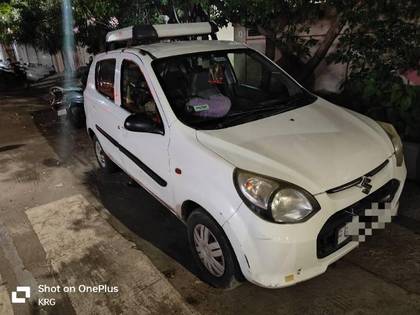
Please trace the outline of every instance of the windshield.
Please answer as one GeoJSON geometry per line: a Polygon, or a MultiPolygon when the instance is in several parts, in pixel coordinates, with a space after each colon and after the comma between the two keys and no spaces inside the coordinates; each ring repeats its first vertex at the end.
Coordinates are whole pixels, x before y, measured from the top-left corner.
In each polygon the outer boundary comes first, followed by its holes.
{"type": "Polygon", "coordinates": [[[196,129],[219,129],[263,118],[312,103],[316,99],[314,97],[291,80],[286,74],[255,51],[248,49],[221,51],[198,53],[164,58],[153,61],[153,67],[171,106],[176,116],[185,124],[196,129]]]}

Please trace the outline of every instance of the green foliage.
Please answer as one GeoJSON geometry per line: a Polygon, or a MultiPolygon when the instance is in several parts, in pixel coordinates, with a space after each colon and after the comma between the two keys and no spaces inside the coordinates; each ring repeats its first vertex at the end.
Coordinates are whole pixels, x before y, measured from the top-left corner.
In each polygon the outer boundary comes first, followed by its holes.
{"type": "Polygon", "coordinates": [[[106,33],[116,28],[120,28],[136,24],[150,24],[159,21],[159,9],[160,1],[134,0],[136,1],[124,0],[100,0],[94,1],[74,0],[74,12],[75,24],[77,31],[76,38],[79,43],[88,47],[90,52],[95,53],[104,50],[104,41],[106,33]]]}
{"type": "Polygon", "coordinates": [[[14,32],[16,23],[19,18],[19,12],[13,6],[10,2],[0,2],[0,42],[9,43],[14,39],[14,32]]]}
{"type": "MultiPolygon", "coordinates": [[[[159,6],[166,1],[126,0],[99,0],[93,1],[73,0],[72,4],[74,11],[75,28],[76,38],[79,43],[88,47],[91,52],[96,53],[104,49],[104,39],[107,32],[118,27],[123,27],[134,24],[149,23],[157,22],[159,15],[159,6]]],[[[11,0],[6,2],[0,2],[0,41],[10,43],[13,39],[22,43],[26,43],[53,53],[57,52],[62,46],[62,17],[60,0],[11,0]]]]}
{"type": "Polygon", "coordinates": [[[53,53],[60,49],[61,41],[61,21],[60,4],[59,0],[11,0],[11,1],[0,3],[0,42],[10,43],[14,40],[24,43],[30,44],[37,48],[43,49],[53,53]]]}
{"type": "Polygon", "coordinates": [[[390,122],[395,126],[403,138],[413,140],[420,141],[420,87],[407,84],[400,76],[391,76],[387,73],[372,72],[367,75],[357,77],[353,75],[346,83],[339,103],[350,107],[375,119],[390,122]]]}
{"type": "Polygon", "coordinates": [[[339,45],[337,51],[329,56],[329,61],[344,63],[350,62],[351,73],[358,76],[373,71],[385,71],[389,72],[398,71],[402,71],[415,68],[419,66],[420,50],[420,37],[419,20],[420,7],[417,1],[405,0],[399,1],[367,1],[361,6],[354,6],[347,10],[343,16],[346,20],[347,26],[343,34],[339,39],[339,45]]]}
{"type": "Polygon", "coordinates": [[[318,40],[312,37],[301,36],[301,35],[308,34],[310,30],[310,26],[303,24],[288,24],[281,33],[277,36],[275,44],[278,49],[285,55],[293,55],[299,58],[305,59],[309,59],[311,56],[311,48],[315,46],[318,42],[318,40]]]}
{"type": "Polygon", "coordinates": [[[338,49],[327,57],[328,62],[348,64],[348,76],[344,84],[345,92],[360,96],[359,100],[365,111],[374,115],[381,111],[387,113],[385,119],[393,122],[404,136],[420,138],[416,131],[420,125],[420,107],[419,88],[405,84],[400,76],[407,70],[420,70],[420,37],[419,20],[420,7],[417,1],[403,0],[399,1],[364,1],[362,5],[348,5],[343,12],[343,16],[346,20],[347,26],[339,40],[338,49]]]}
{"type": "Polygon", "coordinates": [[[79,0],[74,0],[74,18],[77,30],[76,34],[76,38],[79,43],[88,47],[90,53],[96,53],[104,49],[104,39],[107,32],[112,29],[111,20],[112,17],[117,15],[119,11],[119,7],[116,1],[108,0],[89,1],[79,0]]]}

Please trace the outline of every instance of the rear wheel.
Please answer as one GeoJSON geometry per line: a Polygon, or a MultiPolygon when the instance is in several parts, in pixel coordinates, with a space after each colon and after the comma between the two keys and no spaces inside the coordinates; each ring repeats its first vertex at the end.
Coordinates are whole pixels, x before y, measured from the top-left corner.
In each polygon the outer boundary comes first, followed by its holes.
{"type": "Polygon", "coordinates": [[[234,253],[229,241],[221,227],[203,210],[197,209],[191,213],[187,220],[188,228],[188,238],[193,257],[199,269],[201,278],[208,283],[215,287],[231,289],[237,286],[243,278],[234,253]]]}
{"type": "Polygon", "coordinates": [[[108,172],[111,173],[117,170],[118,167],[116,165],[106,154],[103,149],[97,137],[95,136],[94,135],[93,139],[95,154],[97,160],[100,168],[103,169],[108,172]]]}

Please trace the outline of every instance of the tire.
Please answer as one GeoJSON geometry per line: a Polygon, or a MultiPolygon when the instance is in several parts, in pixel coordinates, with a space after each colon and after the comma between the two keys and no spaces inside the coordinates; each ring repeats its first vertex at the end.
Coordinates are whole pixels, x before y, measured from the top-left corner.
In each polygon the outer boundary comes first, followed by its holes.
{"type": "Polygon", "coordinates": [[[118,167],[106,154],[102,148],[101,144],[96,136],[93,137],[93,142],[95,154],[98,163],[100,168],[104,170],[108,173],[112,173],[116,171],[118,167]]]}
{"type": "Polygon", "coordinates": [[[243,278],[237,259],[228,239],[223,230],[214,219],[209,216],[203,209],[198,209],[193,211],[187,219],[188,239],[191,251],[195,262],[199,269],[200,277],[209,284],[217,288],[232,289],[239,285],[243,278]],[[207,243],[205,240],[207,234],[207,243]]]}

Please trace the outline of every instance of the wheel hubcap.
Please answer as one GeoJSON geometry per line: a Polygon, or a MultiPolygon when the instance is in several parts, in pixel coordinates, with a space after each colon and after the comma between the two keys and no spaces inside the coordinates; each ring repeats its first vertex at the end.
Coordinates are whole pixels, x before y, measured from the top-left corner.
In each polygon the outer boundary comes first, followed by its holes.
{"type": "Polygon", "coordinates": [[[225,263],[223,253],[219,243],[216,238],[210,230],[206,226],[199,224],[195,226],[193,234],[194,234],[194,241],[196,250],[199,257],[201,261],[205,267],[213,276],[220,277],[224,274],[225,268],[225,263]]]}
{"type": "Polygon", "coordinates": [[[101,167],[105,168],[106,164],[105,155],[99,142],[99,141],[96,140],[95,146],[95,150],[98,161],[101,167]]]}

